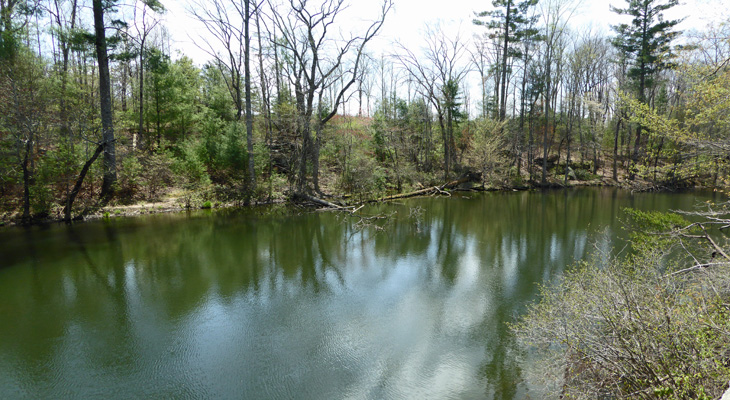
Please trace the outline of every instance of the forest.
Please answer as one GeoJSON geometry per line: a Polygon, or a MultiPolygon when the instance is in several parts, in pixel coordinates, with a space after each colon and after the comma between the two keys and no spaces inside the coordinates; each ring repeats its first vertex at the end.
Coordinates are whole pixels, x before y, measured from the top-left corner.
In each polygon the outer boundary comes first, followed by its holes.
{"type": "Polygon", "coordinates": [[[322,198],[340,202],[357,202],[434,187],[440,191],[467,180],[480,189],[555,187],[580,184],[629,186],[643,191],[727,184],[730,117],[730,26],[726,23],[686,32],[677,29],[681,21],[664,18],[664,12],[679,4],[676,0],[632,0],[606,11],[625,16],[627,23],[614,26],[609,34],[574,30],[569,23],[577,5],[566,0],[494,0],[488,10],[463,17],[480,28],[481,35],[469,38],[447,34],[437,25],[427,27],[420,50],[395,42],[387,53],[375,54],[368,47],[384,25],[399,23],[390,19],[393,0],[379,2],[366,24],[353,23],[344,17],[348,4],[342,0],[300,1],[199,0],[190,2],[188,12],[208,30],[195,41],[210,58],[202,64],[171,48],[174,38],[164,24],[164,0],[0,0],[0,209],[3,221],[75,220],[111,204],[121,205],[173,199],[183,208],[322,198]],[[479,82],[478,91],[467,86],[471,76],[479,82]]]}

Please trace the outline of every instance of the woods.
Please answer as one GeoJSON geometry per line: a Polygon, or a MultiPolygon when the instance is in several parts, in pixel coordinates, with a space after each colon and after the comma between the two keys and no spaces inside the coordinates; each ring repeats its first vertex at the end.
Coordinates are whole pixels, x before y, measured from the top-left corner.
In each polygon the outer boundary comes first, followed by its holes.
{"type": "Polygon", "coordinates": [[[4,220],[73,219],[106,205],[175,198],[184,206],[198,207],[205,202],[251,204],[305,195],[375,199],[441,185],[464,176],[480,176],[479,188],[571,185],[576,182],[632,186],[640,189],[724,185],[727,173],[725,146],[728,139],[727,82],[730,45],[726,24],[707,27],[707,32],[680,32],[681,21],[664,17],[677,1],[633,0],[611,11],[628,19],[608,34],[572,28],[577,4],[557,0],[529,1],[495,0],[491,8],[471,14],[480,34],[470,37],[448,33],[437,24],[425,28],[421,49],[396,41],[388,50],[372,46],[385,25],[399,23],[390,19],[393,2],[386,0],[356,23],[348,19],[348,4],[342,0],[306,1],[274,1],[222,0],[188,3],[188,13],[206,29],[192,40],[210,57],[199,61],[172,50],[173,34],[164,24],[165,2],[154,1],[9,0],[0,2],[1,27],[0,206],[4,220]]]}

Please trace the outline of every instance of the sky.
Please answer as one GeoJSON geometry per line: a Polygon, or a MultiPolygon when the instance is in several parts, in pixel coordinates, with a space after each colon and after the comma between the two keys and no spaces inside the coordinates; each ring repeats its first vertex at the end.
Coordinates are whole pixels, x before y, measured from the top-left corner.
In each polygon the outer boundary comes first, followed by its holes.
{"type": "MultiPolygon", "coordinates": [[[[379,35],[367,47],[366,51],[377,59],[381,55],[393,54],[399,43],[418,54],[425,45],[424,36],[427,26],[440,25],[442,30],[452,39],[458,34],[462,40],[471,40],[477,35],[484,32],[484,28],[473,25],[474,12],[484,11],[492,9],[490,0],[393,0],[393,6],[379,35]]],[[[197,47],[190,38],[194,38],[198,41],[207,36],[205,28],[185,11],[188,0],[162,0],[168,10],[164,18],[173,39],[173,59],[184,53],[200,66],[210,59],[209,55],[197,47]]],[[[571,29],[577,31],[589,30],[594,34],[612,35],[611,26],[623,22],[630,23],[630,18],[610,12],[610,5],[617,7],[626,7],[626,0],[564,0],[574,2],[575,8],[568,22],[571,29]]],[[[686,18],[676,29],[683,31],[700,30],[709,24],[730,20],[730,3],[726,0],[680,0],[680,4],[664,13],[667,19],[686,18]]],[[[349,3],[349,8],[341,15],[344,27],[349,29],[377,18],[382,4],[379,0],[344,0],[349,3]]],[[[463,83],[466,97],[471,99],[467,106],[471,114],[477,112],[477,98],[481,90],[478,76],[471,72],[463,83]]],[[[466,54],[463,61],[469,61],[466,54]]],[[[315,3],[321,0],[309,0],[315,3]]]]}
{"type": "MultiPolygon", "coordinates": [[[[424,28],[428,25],[441,24],[445,32],[452,35],[460,32],[462,38],[467,39],[484,29],[472,25],[473,12],[491,9],[491,0],[393,0],[394,5],[378,38],[368,47],[371,54],[389,53],[396,41],[402,43],[413,50],[422,47],[424,28]]],[[[164,18],[173,39],[173,48],[193,58],[196,64],[202,64],[210,57],[195,46],[187,37],[205,36],[205,29],[185,11],[188,0],[162,0],[168,10],[164,18]]],[[[687,18],[679,27],[680,30],[700,29],[710,23],[730,19],[730,2],[723,0],[680,0],[680,4],[667,12],[667,18],[687,18]]],[[[593,32],[611,34],[610,26],[627,20],[609,10],[609,5],[623,8],[627,2],[620,0],[573,0],[579,5],[569,22],[572,27],[579,30],[589,27],[593,32]]],[[[372,19],[376,17],[381,3],[376,0],[349,0],[349,8],[343,18],[355,20],[372,19]]]]}

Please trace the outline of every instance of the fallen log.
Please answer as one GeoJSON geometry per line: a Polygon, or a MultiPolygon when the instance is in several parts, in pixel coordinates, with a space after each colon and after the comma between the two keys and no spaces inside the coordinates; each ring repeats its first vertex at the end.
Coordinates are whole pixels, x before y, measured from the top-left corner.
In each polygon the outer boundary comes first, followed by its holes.
{"type": "Polygon", "coordinates": [[[406,193],[387,196],[380,198],[367,201],[369,202],[380,202],[393,200],[406,198],[427,195],[440,192],[438,187],[431,187],[429,188],[423,189],[412,192],[406,193]]]}
{"type": "Polygon", "coordinates": [[[346,207],[341,206],[327,201],[322,199],[316,198],[315,197],[304,194],[299,194],[298,196],[305,200],[325,207],[342,210],[346,210],[346,207]]]}
{"type": "Polygon", "coordinates": [[[431,195],[435,194],[450,195],[446,190],[453,189],[464,183],[474,180],[472,176],[467,175],[461,178],[444,184],[440,186],[435,186],[411,192],[387,196],[368,201],[369,202],[380,202],[400,199],[421,196],[431,195]]]}
{"type": "Polygon", "coordinates": [[[464,183],[465,183],[469,182],[473,180],[473,177],[468,175],[459,179],[445,184],[439,187],[440,190],[451,189],[455,188],[464,183]]]}

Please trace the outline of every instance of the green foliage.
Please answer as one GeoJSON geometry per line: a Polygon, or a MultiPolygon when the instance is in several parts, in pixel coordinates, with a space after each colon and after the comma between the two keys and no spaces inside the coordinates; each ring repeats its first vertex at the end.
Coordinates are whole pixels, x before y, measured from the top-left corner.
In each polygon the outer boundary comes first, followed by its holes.
{"type": "MultiPolygon", "coordinates": [[[[654,77],[661,71],[668,68],[672,65],[671,60],[674,56],[670,46],[673,39],[677,37],[680,33],[672,30],[681,20],[664,20],[663,12],[678,4],[678,0],[668,0],[664,2],[657,0],[627,0],[627,8],[623,9],[611,7],[612,11],[619,14],[633,17],[633,24],[620,24],[612,28],[619,34],[614,40],[614,45],[623,52],[632,56],[633,63],[628,72],[628,76],[641,85],[641,89],[654,87],[654,77]]],[[[643,91],[638,94],[643,103],[645,98],[643,91]]]]}
{"type": "Polygon", "coordinates": [[[505,139],[503,135],[503,131],[504,124],[495,120],[485,118],[481,118],[473,122],[473,127],[474,137],[466,153],[466,158],[467,164],[473,169],[480,172],[482,176],[482,183],[486,186],[490,184],[501,184],[501,181],[505,174],[499,174],[500,171],[506,172],[510,170],[504,167],[507,161],[503,154],[502,150],[505,146],[505,139]]]}
{"type": "Polygon", "coordinates": [[[184,143],[179,147],[180,153],[179,157],[175,157],[171,167],[177,176],[184,189],[192,190],[209,185],[210,181],[206,168],[197,151],[196,143],[189,141],[184,143]]]}
{"type": "Polygon", "coordinates": [[[235,109],[227,89],[225,81],[219,69],[213,63],[209,63],[203,66],[202,73],[202,96],[205,107],[211,111],[215,117],[221,120],[230,122],[235,120],[235,109]]]}
{"type": "Polygon", "coordinates": [[[601,178],[599,177],[601,176],[591,173],[591,171],[590,170],[581,168],[575,168],[574,171],[576,179],[580,181],[589,181],[597,179],[601,178]]]}
{"type": "Polygon", "coordinates": [[[388,181],[386,172],[382,167],[377,164],[373,158],[361,153],[355,153],[340,175],[337,184],[340,190],[362,197],[369,197],[385,191],[388,181]]]}
{"type": "Polygon", "coordinates": [[[652,211],[647,212],[629,208],[624,208],[623,210],[629,218],[629,224],[626,226],[630,236],[632,248],[641,254],[645,253],[654,252],[668,253],[677,243],[676,239],[669,234],[678,229],[688,226],[690,223],[683,217],[675,213],[668,213],[652,211]]]}
{"type": "Polygon", "coordinates": [[[537,31],[531,26],[537,21],[537,16],[528,16],[529,9],[537,4],[537,0],[524,0],[518,4],[513,0],[492,0],[493,10],[476,13],[476,17],[473,21],[474,25],[485,26],[490,30],[489,37],[499,39],[502,43],[505,38],[505,31],[507,31],[508,53],[508,57],[522,57],[521,49],[515,45],[526,38],[537,36],[537,31]],[[490,19],[485,22],[481,18],[489,17],[490,19]],[[506,14],[509,7],[509,16],[506,14]]]}
{"type": "Polygon", "coordinates": [[[190,142],[187,146],[194,146],[199,159],[204,163],[214,176],[214,180],[222,182],[232,179],[239,179],[245,170],[248,156],[244,146],[245,140],[243,126],[240,122],[224,122],[209,112],[205,114],[201,123],[202,127],[201,139],[190,142]]]}
{"type": "Polygon", "coordinates": [[[447,112],[447,115],[455,126],[467,119],[468,115],[466,111],[461,107],[463,107],[461,90],[459,86],[459,82],[453,79],[449,79],[441,89],[443,105],[447,112]]]}
{"type": "MultiPolygon", "coordinates": [[[[147,52],[145,82],[145,112],[144,119],[154,132],[147,132],[151,135],[148,141],[152,143],[159,139],[165,139],[174,143],[187,138],[194,130],[200,118],[198,114],[198,102],[200,86],[200,70],[193,65],[192,60],[187,57],[183,57],[171,63],[169,56],[155,48],[149,48],[147,52]]],[[[135,115],[133,120],[138,121],[139,116],[135,115]]]]}
{"type": "Polygon", "coordinates": [[[211,201],[208,200],[203,203],[201,207],[203,209],[210,209],[212,208],[212,204],[211,201]]]}
{"type": "Polygon", "coordinates": [[[129,202],[133,200],[143,185],[143,178],[144,168],[142,164],[135,155],[130,155],[122,159],[118,173],[119,179],[119,194],[121,200],[129,202]]]}

